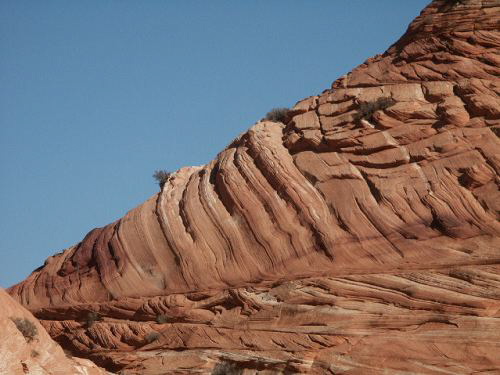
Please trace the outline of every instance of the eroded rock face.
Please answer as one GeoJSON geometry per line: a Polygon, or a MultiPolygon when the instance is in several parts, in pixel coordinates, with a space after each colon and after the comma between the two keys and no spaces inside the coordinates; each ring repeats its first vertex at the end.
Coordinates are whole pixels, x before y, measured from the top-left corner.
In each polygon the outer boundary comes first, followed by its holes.
{"type": "Polygon", "coordinates": [[[155,374],[159,372],[214,373],[236,366],[250,373],[366,373],[395,372],[468,374],[478,371],[500,371],[499,349],[500,337],[500,197],[499,188],[500,157],[499,0],[435,1],[411,24],[406,34],[383,55],[376,56],[333,83],[331,90],[301,101],[294,107],[286,124],[263,121],[250,128],[206,166],[183,168],[171,176],[160,192],[113,224],[91,231],[81,243],[52,257],[28,279],[10,289],[10,293],[39,317],[52,336],[73,352],[126,374],[155,374]],[[102,319],[88,324],[89,312],[97,312],[102,319]]]}
{"type": "Polygon", "coordinates": [[[100,375],[111,374],[99,368],[89,360],[67,356],[59,345],[53,341],[45,330],[31,313],[21,306],[1,288],[0,290],[0,331],[2,335],[0,342],[0,374],[11,375],[35,374],[40,375],[66,375],[70,374],[93,375],[100,375]]]}

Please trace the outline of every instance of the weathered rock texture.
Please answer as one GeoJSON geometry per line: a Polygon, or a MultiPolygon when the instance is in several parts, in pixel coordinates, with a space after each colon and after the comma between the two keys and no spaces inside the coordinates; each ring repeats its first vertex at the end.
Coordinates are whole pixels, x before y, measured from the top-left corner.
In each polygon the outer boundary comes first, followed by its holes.
{"type": "Polygon", "coordinates": [[[109,373],[99,368],[89,360],[67,356],[59,345],[53,341],[45,330],[31,313],[21,306],[1,288],[0,291],[0,331],[2,335],[0,342],[0,375],[22,375],[26,374],[47,375],[104,375],[109,373]]]}
{"type": "Polygon", "coordinates": [[[499,34],[500,2],[495,0],[433,1],[411,25],[406,34],[385,53],[370,59],[334,83],[331,89],[297,103],[284,123],[261,121],[233,142],[206,166],[183,168],[170,177],[161,192],[114,223],[90,232],[81,243],[51,257],[23,283],[11,288],[10,293],[39,317],[52,336],[70,351],[127,374],[204,373],[233,366],[270,373],[383,373],[459,374],[500,373],[500,192],[500,101],[499,34]],[[89,311],[99,312],[103,319],[90,325],[84,321],[89,311]]]}

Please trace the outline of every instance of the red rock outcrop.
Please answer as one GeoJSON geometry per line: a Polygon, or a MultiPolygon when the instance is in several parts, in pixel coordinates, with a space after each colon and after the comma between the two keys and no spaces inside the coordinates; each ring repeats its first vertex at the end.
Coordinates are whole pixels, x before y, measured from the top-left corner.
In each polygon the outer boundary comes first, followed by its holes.
{"type": "Polygon", "coordinates": [[[89,360],[67,356],[59,345],[53,341],[45,330],[31,313],[21,306],[0,287],[0,331],[2,335],[0,342],[0,375],[22,375],[26,374],[49,375],[66,375],[70,374],[81,375],[100,375],[111,374],[99,368],[89,360]]]}
{"type": "Polygon", "coordinates": [[[126,374],[192,373],[222,373],[233,368],[245,368],[247,373],[380,373],[463,374],[500,372],[500,191],[500,67],[500,0],[436,0],[411,24],[404,36],[383,54],[370,59],[334,83],[330,90],[298,102],[283,123],[261,121],[235,140],[207,166],[183,168],[170,176],[160,192],[113,224],[91,231],[82,242],[52,257],[28,279],[10,289],[10,293],[42,320],[52,337],[73,352],[126,374]]]}

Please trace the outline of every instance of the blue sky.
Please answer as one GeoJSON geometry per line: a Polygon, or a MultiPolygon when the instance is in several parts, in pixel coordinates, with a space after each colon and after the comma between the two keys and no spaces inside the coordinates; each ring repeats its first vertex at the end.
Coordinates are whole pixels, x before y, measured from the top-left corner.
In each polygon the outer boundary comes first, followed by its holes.
{"type": "Polygon", "coordinates": [[[0,6],[0,192],[2,213],[0,219],[0,286],[7,287],[25,278],[49,256],[81,240],[89,230],[114,221],[155,193],[158,188],[151,176],[155,169],[175,170],[183,166],[204,164],[215,157],[231,140],[261,118],[273,107],[289,107],[299,100],[327,89],[334,80],[376,53],[381,53],[405,31],[409,23],[429,1],[376,0],[324,1],[286,0],[223,1],[157,0],[41,1],[1,0],[0,6]]]}

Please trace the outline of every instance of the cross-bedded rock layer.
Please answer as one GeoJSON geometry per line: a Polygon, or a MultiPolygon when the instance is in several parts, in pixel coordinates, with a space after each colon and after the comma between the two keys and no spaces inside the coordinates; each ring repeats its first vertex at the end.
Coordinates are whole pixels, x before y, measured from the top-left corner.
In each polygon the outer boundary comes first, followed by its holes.
{"type": "Polygon", "coordinates": [[[405,35],[384,54],[374,57],[334,83],[331,89],[297,103],[284,123],[261,121],[238,138],[206,166],[183,168],[172,175],[159,193],[115,223],[90,232],[82,242],[52,257],[25,281],[9,292],[38,316],[53,337],[71,350],[126,373],[154,374],[161,370],[191,373],[238,366],[262,372],[321,373],[376,373],[387,370],[423,373],[463,373],[500,371],[500,311],[500,190],[500,111],[499,46],[500,2],[491,0],[433,1],[411,25],[405,35]],[[84,322],[88,312],[98,312],[103,319],[91,325],[84,322]]]}
{"type": "Polygon", "coordinates": [[[0,342],[0,375],[23,375],[27,374],[40,375],[105,375],[109,373],[99,368],[89,361],[67,355],[59,345],[53,341],[34,316],[9,296],[4,290],[0,288],[0,331],[2,335],[0,342]]]}

